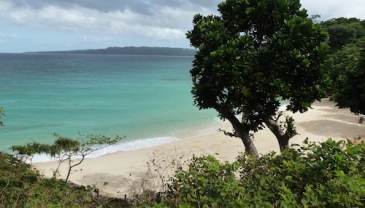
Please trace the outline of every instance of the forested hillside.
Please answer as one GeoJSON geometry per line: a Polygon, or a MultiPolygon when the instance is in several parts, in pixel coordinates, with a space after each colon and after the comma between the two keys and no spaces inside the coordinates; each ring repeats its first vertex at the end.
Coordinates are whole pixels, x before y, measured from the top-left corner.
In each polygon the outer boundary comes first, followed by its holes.
{"type": "MultiPolygon", "coordinates": [[[[329,55],[326,67],[329,77],[329,83],[328,93],[337,104],[338,107],[343,108],[349,108],[353,113],[360,114],[365,114],[365,55],[364,51],[365,43],[365,20],[361,20],[357,18],[348,18],[340,17],[321,22],[321,26],[330,34],[328,41],[324,44],[328,44],[329,50],[329,55]]],[[[359,122],[363,122],[361,118],[359,122]]]]}
{"type": "Polygon", "coordinates": [[[355,61],[359,58],[360,54],[360,48],[365,46],[365,20],[361,20],[356,18],[346,18],[342,17],[340,18],[336,18],[321,22],[320,24],[323,28],[323,29],[329,33],[329,38],[327,42],[329,49],[329,58],[327,64],[327,68],[330,73],[331,84],[335,84],[339,78],[340,79],[342,73],[346,71],[346,69],[354,65],[355,61]]]}

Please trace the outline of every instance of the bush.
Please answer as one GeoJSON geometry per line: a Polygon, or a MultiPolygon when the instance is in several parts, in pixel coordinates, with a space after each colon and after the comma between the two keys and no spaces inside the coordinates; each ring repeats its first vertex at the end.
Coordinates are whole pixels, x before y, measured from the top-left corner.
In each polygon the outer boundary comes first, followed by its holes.
{"type": "MultiPolygon", "coordinates": [[[[31,168],[31,166],[16,158],[12,155],[0,152],[0,207],[50,207],[116,207],[111,205],[115,200],[104,197],[96,198],[91,192],[93,187],[79,187],[69,188],[69,184],[62,180],[54,178],[45,178],[40,175],[38,171],[31,168]]],[[[118,207],[126,203],[119,201],[118,207]]]]}
{"type": "MultiPolygon", "coordinates": [[[[183,208],[194,207],[365,207],[365,143],[355,145],[351,142],[336,142],[330,139],[320,144],[305,142],[304,146],[289,149],[278,155],[274,152],[264,155],[258,158],[243,154],[237,157],[237,161],[221,163],[212,156],[193,157],[186,169],[179,165],[175,174],[165,185],[167,189],[155,199],[148,198],[140,203],[142,207],[179,207],[183,208]]],[[[55,178],[47,179],[42,176],[29,165],[9,154],[0,153],[0,207],[129,207],[122,199],[112,199],[105,197],[96,197],[90,193],[92,187],[79,187],[69,188],[69,184],[64,181],[55,178]]]]}
{"type": "Polygon", "coordinates": [[[227,163],[222,164],[212,156],[206,156],[202,157],[193,157],[187,171],[179,170],[172,181],[171,185],[169,185],[170,189],[168,196],[178,199],[172,203],[174,206],[181,204],[189,204],[195,207],[212,206],[216,206],[220,207],[225,206],[229,207],[235,204],[235,198],[239,196],[242,191],[242,188],[236,178],[235,173],[239,167],[239,163],[236,162],[232,163],[225,162],[227,163]]]}
{"type": "Polygon", "coordinates": [[[162,202],[171,207],[293,207],[365,207],[365,178],[364,174],[365,162],[365,145],[342,141],[336,142],[330,139],[325,142],[317,144],[306,141],[304,147],[291,148],[278,155],[273,152],[262,156],[258,159],[248,155],[240,155],[237,161],[232,163],[221,163],[212,156],[194,157],[187,170],[180,169],[170,181],[168,193],[163,197],[162,202]]]}

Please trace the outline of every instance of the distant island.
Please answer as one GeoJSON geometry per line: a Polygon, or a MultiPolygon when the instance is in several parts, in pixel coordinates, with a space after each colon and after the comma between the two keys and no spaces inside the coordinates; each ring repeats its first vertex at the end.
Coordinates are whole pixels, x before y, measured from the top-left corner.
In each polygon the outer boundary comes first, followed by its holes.
{"type": "Polygon", "coordinates": [[[156,55],[177,56],[194,56],[197,50],[193,49],[176,48],[162,47],[136,47],[130,46],[128,47],[109,47],[105,49],[94,49],[82,50],[60,51],[38,52],[30,52],[33,53],[66,53],[71,54],[69,53],[80,54],[112,54],[133,55],[156,55]]]}

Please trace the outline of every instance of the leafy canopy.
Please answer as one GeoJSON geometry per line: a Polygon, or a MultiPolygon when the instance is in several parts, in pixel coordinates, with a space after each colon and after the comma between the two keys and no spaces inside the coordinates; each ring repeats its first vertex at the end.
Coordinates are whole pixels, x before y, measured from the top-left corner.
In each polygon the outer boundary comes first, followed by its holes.
{"type": "Polygon", "coordinates": [[[206,16],[196,15],[193,20],[194,28],[187,33],[187,38],[190,39],[191,45],[199,49],[196,55],[191,72],[193,83],[192,93],[196,105],[201,109],[213,108],[218,111],[221,119],[226,119],[228,114],[244,114],[243,123],[250,129],[256,131],[261,128],[264,122],[274,116],[280,105],[279,98],[290,100],[287,109],[293,112],[305,112],[312,102],[320,99],[323,95],[322,89],[324,74],[322,69],[326,51],[321,44],[327,37],[320,27],[308,18],[306,10],[302,9],[299,0],[228,0],[218,5],[219,16],[212,15],[206,16]]]}
{"type": "Polygon", "coordinates": [[[365,33],[365,21],[355,18],[347,18],[342,17],[338,18],[334,18],[320,23],[327,32],[329,33],[330,37],[328,43],[331,52],[335,52],[342,49],[342,47],[346,45],[347,44],[353,43],[358,39],[364,37],[365,33]]]}
{"type": "Polygon", "coordinates": [[[337,82],[335,86],[336,92],[332,97],[337,104],[338,107],[343,108],[349,108],[351,112],[358,114],[365,114],[365,48],[362,48],[361,50],[359,59],[354,59],[355,65],[347,68],[345,70],[338,78],[337,82]]]}
{"type": "MultiPolygon", "coordinates": [[[[334,18],[320,23],[323,27],[325,31],[329,32],[330,37],[326,43],[329,49],[329,59],[326,64],[327,72],[329,76],[329,87],[327,91],[328,95],[333,95],[337,93],[337,91],[341,91],[343,86],[341,86],[344,79],[348,70],[353,69],[357,63],[360,57],[360,49],[365,47],[365,20],[361,20],[356,18],[347,18],[341,17],[339,18],[334,18]]],[[[355,90],[356,94],[359,91],[355,90]]]]}

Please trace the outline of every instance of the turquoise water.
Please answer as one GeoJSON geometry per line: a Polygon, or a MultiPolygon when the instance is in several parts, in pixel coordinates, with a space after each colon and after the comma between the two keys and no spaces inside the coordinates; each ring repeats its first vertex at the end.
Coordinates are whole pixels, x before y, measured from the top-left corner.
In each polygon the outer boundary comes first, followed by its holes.
{"type": "Polygon", "coordinates": [[[0,54],[0,106],[4,107],[6,116],[1,119],[6,126],[0,128],[0,151],[7,151],[12,145],[24,144],[33,140],[41,142],[50,142],[55,138],[50,135],[56,132],[65,136],[76,137],[79,132],[83,134],[100,134],[112,137],[116,135],[127,137],[122,143],[112,148],[106,149],[102,154],[113,151],[137,149],[169,142],[180,138],[184,138],[217,130],[219,124],[216,113],[212,110],[199,111],[197,107],[193,106],[193,100],[190,92],[192,84],[189,71],[194,57],[152,56],[98,55],[64,54],[0,54]]]}

